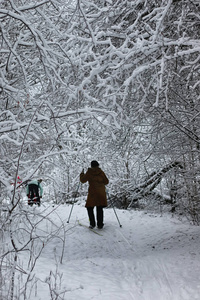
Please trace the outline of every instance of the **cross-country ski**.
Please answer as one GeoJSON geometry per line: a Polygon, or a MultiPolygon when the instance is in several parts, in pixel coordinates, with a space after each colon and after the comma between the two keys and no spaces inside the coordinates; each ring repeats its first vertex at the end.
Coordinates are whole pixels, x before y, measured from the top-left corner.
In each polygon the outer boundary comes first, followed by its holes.
{"type": "Polygon", "coordinates": [[[96,230],[98,229],[92,228],[91,227],[81,223],[81,222],[78,221],[78,224],[83,227],[88,229],[94,233],[98,235],[103,236],[99,231],[96,230]]]}

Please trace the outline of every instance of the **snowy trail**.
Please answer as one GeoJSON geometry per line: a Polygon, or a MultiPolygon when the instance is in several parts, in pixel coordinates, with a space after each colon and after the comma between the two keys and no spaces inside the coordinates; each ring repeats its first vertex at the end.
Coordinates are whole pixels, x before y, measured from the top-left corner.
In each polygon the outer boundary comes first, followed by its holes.
{"type": "Polygon", "coordinates": [[[117,211],[123,227],[120,229],[112,209],[105,210],[105,227],[101,232],[102,236],[96,235],[88,229],[79,225],[77,219],[87,225],[88,221],[86,211],[84,207],[77,205],[74,209],[70,223],[66,225],[66,220],[70,210],[71,206],[64,206],[57,209],[56,213],[51,216],[57,225],[64,219],[66,234],[66,240],[62,265],[57,262],[57,270],[55,262],[61,256],[62,244],[60,239],[53,240],[44,250],[40,259],[37,264],[37,277],[41,280],[38,284],[37,297],[32,299],[44,299],[44,293],[48,294],[47,286],[43,282],[51,270],[60,276],[59,290],[67,290],[63,299],[75,300],[79,299],[112,300],[195,300],[200,299],[200,245],[199,228],[182,223],[168,216],[147,215],[141,212],[129,211],[117,211]]]}

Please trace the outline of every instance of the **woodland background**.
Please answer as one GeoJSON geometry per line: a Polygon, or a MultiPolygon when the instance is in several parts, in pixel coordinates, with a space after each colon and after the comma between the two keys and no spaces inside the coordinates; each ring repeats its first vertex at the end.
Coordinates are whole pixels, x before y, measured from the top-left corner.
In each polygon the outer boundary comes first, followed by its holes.
{"type": "Polygon", "coordinates": [[[200,80],[200,34],[199,1],[110,1],[53,1],[1,1],[0,12],[1,23],[0,92],[0,105],[1,109],[0,122],[1,156],[0,162],[1,176],[1,200],[8,196],[15,207],[18,200],[15,192],[18,187],[17,176],[24,182],[31,177],[42,177],[50,193],[51,197],[60,201],[63,197],[67,199],[75,188],[78,176],[83,167],[87,168],[91,159],[97,159],[109,177],[111,193],[125,207],[131,206],[133,200],[144,199],[161,181],[160,194],[194,216],[195,222],[199,222],[199,192],[200,166],[199,162],[200,108],[199,98],[200,80]]]}
{"type": "MultiPolygon", "coordinates": [[[[166,203],[170,203],[170,211],[189,217],[194,224],[199,225],[200,219],[200,82],[200,0],[139,0],[135,1],[119,0],[76,1],[58,0],[0,0],[0,7],[0,156],[0,190],[1,232],[15,224],[22,213],[20,210],[24,184],[30,178],[42,178],[46,195],[45,201],[53,200],[57,203],[71,201],[77,189],[81,170],[88,167],[92,159],[97,159],[110,180],[109,189],[109,198],[117,207],[126,208],[136,207],[143,208],[151,205],[152,209],[163,209],[166,203]]],[[[80,186],[79,195],[85,195],[87,191],[86,187],[80,186]]],[[[14,254],[19,251],[11,237],[14,254]]]]}

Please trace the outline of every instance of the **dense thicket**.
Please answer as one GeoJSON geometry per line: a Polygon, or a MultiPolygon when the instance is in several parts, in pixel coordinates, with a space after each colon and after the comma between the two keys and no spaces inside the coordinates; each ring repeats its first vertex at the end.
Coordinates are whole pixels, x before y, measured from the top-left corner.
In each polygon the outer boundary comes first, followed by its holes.
{"type": "Polygon", "coordinates": [[[0,10],[1,26],[1,94],[1,129],[1,188],[8,197],[14,197],[10,185],[19,175],[23,181],[38,174],[44,177],[47,183],[54,182],[54,192],[56,185],[63,193],[71,191],[76,183],[78,174],[82,166],[86,167],[92,158],[99,159],[111,178],[112,192],[119,192],[119,185],[123,192],[137,184],[153,171],[158,171],[165,165],[174,161],[181,161],[184,165],[184,172],[169,175],[170,181],[178,181],[177,187],[186,201],[198,202],[199,144],[199,7],[198,1],[83,1],[41,1],[36,4],[25,1],[2,1],[0,10]]]}

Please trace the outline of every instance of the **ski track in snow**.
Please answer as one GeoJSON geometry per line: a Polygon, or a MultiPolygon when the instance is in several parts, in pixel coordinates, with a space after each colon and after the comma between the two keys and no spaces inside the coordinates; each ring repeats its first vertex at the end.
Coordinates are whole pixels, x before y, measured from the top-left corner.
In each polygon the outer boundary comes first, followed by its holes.
{"type": "MultiPolygon", "coordinates": [[[[62,264],[58,263],[62,253],[62,244],[61,239],[54,238],[43,251],[41,256],[36,265],[36,277],[40,279],[37,284],[37,292],[30,300],[50,299],[47,286],[44,282],[51,271],[56,272],[56,266],[61,282],[55,286],[58,291],[66,290],[65,296],[59,299],[74,300],[79,299],[111,300],[200,300],[200,274],[199,270],[200,262],[200,244],[199,227],[192,226],[187,223],[185,224],[170,216],[161,216],[154,214],[146,214],[142,212],[116,210],[123,227],[120,228],[112,209],[104,209],[105,227],[100,231],[103,236],[99,236],[82,226],[78,225],[78,220],[88,226],[87,210],[81,205],[75,205],[72,214],[69,225],[66,221],[72,206],[62,205],[50,216],[56,226],[60,226],[63,219],[66,239],[62,264]]],[[[46,231],[54,229],[42,224],[40,229],[46,231]]],[[[37,211],[43,211],[40,206],[37,211]]],[[[62,238],[62,229],[59,234],[62,238]]]]}

